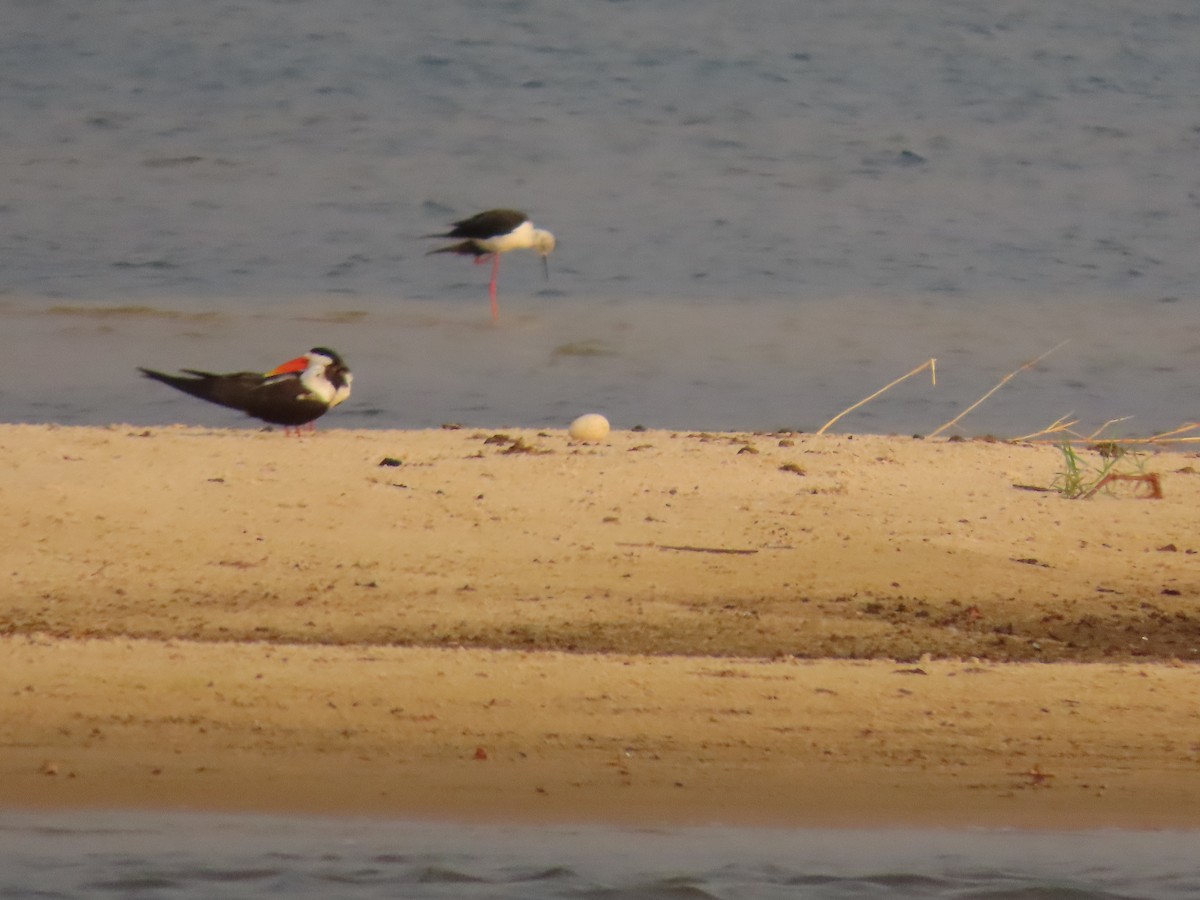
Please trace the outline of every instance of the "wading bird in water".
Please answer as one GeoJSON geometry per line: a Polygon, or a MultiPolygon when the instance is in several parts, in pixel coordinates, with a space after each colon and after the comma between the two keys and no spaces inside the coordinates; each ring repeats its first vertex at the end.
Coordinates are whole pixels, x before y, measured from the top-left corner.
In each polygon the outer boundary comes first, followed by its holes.
{"type": "Polygon", "coordinates": [[[349,398],[353,373],[336,352],[324,347],[318,347],[265,373],[247,372],[216,374],[184,368],[183,375],[172,375],[145,368],[138,368],[143,375],[203,400],[244,412],[265,422],[284,426],[286,433],[293,428],[299,434],[302,426],[312,423],[330,409],[349,398]]]}
{"type": "Polygon", "coordinates": [[[453,223],[451,231],[424,236],[430,238],[446,238],[463,239],[458,243],[432,250],[428,254],[451,253],[473,256],[476,264],[485,263],[488,257],[492,257],[492,271],[489,286],[492,320],[498,320],[497,280],[500,255],[513,250],[533,249],[540,255],[546,277],[548,278],[547,256],[555,249],[556,241],[553,233],[535,228],[527,214],[514,210],[496,208],[453,223]]]}

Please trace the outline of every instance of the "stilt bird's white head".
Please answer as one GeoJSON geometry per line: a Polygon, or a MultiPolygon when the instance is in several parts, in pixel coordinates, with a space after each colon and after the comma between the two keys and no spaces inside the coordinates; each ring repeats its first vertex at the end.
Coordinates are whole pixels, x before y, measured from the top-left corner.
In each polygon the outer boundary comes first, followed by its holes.
{"type": "Polygon", "coordinates": [[[534,229],[532,237],[532,248],[540,255],[544,258],[556,249],[556,241],[555,237],[551,232],[541,229],[534,229]]]}
{"type": "Polygon", "coordinates": [[[556,249],[556,238],[551,232],[541,229],[534,229],[532,236],[532,247],[539,255],[542,262],[544,277],[548,280],[549,275],[548,268],[548,255],[556,249]]]}

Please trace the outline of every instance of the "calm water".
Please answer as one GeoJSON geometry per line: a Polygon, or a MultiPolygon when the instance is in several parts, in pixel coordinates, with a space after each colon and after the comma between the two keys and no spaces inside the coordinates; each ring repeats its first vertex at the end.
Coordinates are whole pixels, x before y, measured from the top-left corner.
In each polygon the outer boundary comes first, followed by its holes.
{"type": "Polygon", "coordinates": [[[1025,372],[963,423],[963,431],[1023,435],[1071,413],[1087,431],[1112,418],[1134,416],[1117,429],[1144,433],[1194,419],[1200,333],[1194,287],[1200,283],[1200,8],[1191,0],[1084,2],[889,0],[749,0],[736,10],[710,0],[442,2],[406,10],[384,0],[286,0],[208,4],[179,0],[95,0],[84,5],[9,0],[0,41],[0,321],[0,421],[252,424],[136,378],[133,366],[265,369],[319,342],[336,347],[356,369],[355,397],[329,421],[355,427],[417,427],[442,423],[560,425],[585,409],[604,410],[618,427],[811,428],[930,357],[939,358],[938,386],[913,380],[840,425],[846,430],[926,432],[945,422],[1023,362],[1068,339],[1037,371],[1025,372]],[[426,257],[423,236],[457,217],[498,204],[521,207],[560,236],[547,284],[529,253],[506,257],[500,271],[501,327],[487,321],[486,271],[450,257],[426,257]]]}
{"type": "Polygon", "coordinates": [[[586,898],[590,900],[735,900],[827,898],[957,898],[963,900],[1119,900],[1196,897],[1200,892],[1196,832],[1103,832],[1083,833],[773,830],[744,829],[620,830],[595,827],[489,827],[380,821],[173,814],[24,814],[0,813],[0,898],[228,898],[277,896],[327,898],[586,898]]]}

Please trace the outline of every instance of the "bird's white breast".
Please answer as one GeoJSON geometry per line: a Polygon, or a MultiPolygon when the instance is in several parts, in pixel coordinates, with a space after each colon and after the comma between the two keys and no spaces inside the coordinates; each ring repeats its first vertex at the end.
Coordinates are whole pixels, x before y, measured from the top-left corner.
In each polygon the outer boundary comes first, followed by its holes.
{"type": "Polygon", "coordinates": [[[344,396],[338,397],[339,391],[326,376],[326,369],[331,361],[322,357],[312,360],[300,377],[300,382],[308,396],[319,400],[323,403],[331,406],[345,399],[349,394],[348,386],[344,390],[344,396]]]}
{"type": "Polygon", "coordinates": [[[502,253],[522,249],[527,249],[533,246],[533,238],[534,229],[532,223],[526,220],[510,233],[476,241],[481,248],[493,253],[502,253]]]}

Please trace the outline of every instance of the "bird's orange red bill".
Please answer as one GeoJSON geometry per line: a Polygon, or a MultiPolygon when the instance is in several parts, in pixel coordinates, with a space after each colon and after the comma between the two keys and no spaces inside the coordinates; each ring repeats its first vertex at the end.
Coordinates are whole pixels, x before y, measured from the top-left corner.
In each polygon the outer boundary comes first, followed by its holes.
{"type": "Polygon", "coordinates": [[[274,376],[283,374],[303,372],[307,367],[309,362],[307,356],[300,356],[283,363],[266,373],[267,376],[274,376]]]}

